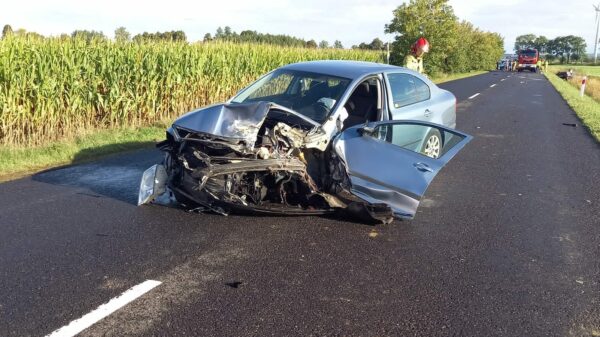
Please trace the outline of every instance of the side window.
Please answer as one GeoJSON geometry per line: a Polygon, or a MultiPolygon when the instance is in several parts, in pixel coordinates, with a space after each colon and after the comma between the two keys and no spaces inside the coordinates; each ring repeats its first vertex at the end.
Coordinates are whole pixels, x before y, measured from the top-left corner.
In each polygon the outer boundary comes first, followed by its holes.
{"type": "Polygon", "coordinates": [[[387,142],[399,147],[434,158],[438,158],[461,141],[464,137],[434,126],[420,124],[407,122],[391,123],[381,124],[375,127],[372,136],[376,138],[387,142]]]}
{"type": "Polygon", "coordinates": [[[413,75],[401,73],[392,73],[387,75],[388,80],[392,94],[392,104],[393,108],[399,108],[426,100],[430,98],[430,88],[426,83],[413,75]]]}

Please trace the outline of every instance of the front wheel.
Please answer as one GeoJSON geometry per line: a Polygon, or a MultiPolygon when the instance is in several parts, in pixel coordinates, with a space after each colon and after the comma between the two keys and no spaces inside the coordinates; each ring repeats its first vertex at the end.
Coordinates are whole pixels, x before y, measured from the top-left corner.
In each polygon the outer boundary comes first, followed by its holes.
{"type": "Polygon", "coordinates": [[[442,150],[443,142],[441,134],[438,130],[432,129],[426,137],[421,150],[421,153],[429,157],[436,159],[440,157],[442,150]]]}

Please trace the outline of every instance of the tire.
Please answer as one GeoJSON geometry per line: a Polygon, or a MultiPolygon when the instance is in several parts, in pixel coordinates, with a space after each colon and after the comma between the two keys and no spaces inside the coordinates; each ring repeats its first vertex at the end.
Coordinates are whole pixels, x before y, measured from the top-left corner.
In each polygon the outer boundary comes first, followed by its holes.
{"type": "Polygon", "coordinates": [[[431,158],[437,159],[441,156],[443,147],[443,139],[441,133],[436,129],[431,129],[427,135],[421,149],[421,153],[431,158]]]}

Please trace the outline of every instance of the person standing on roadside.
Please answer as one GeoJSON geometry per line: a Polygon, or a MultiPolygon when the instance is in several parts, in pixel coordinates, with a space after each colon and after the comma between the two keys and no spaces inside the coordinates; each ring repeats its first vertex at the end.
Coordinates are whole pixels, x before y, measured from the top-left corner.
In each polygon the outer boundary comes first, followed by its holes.
{"type": "Polygon", "coordinates": [[[413,44],[411,48],[411,52],[405,57],[404,64],[405,67],[414,71],[418,72],[422,74],[424,73],[423,60],[423,55],[429,51],[429,42],[425,38],[421,37],[413,44]]]}
{"type": "Polygon", "coordinates": [[[538,59],[537,64],[536,63],[537,68],[540,72],[541,73],[543,69],[542,68],[542,60],[540,59],[538,59]]]}
{"type": "Polygon", "coordinates": [[[547,72],[548,66],[548,61],[546,58],[544,61],[544,66],[543,64],[544,70],[544,72],[547,72]]]}

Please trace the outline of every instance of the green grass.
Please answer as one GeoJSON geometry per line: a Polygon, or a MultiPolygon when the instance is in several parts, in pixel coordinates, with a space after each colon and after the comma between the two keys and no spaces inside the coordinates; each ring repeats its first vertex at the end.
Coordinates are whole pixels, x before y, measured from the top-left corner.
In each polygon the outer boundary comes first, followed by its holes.
{"type": "Polygon", "coordinates": [[[153,146],[158,141],[164,139],[165,131],[165,125],[154,126],[135,129],[126,128],[96,131],[81,135],[68,141],[54,142],[48,145],[33,147],[20,147],[0,146],[0,182],[16,178],[44,169],[69,164],[85,162],[109,154],[153,146]]]}
{"type": "Polygon", "coordinates": [[[566,71],[569,69],[573,69],[575,73],[581,75],[596,76],[600,76],[600,65],[596,66],[584,65],[570,65],[549,65],[549,71],[555,73],[561,71],[566,71]]]}
{"type": "Polygon", "coordinates": [[[487,73],[487,71],[473,71],[471,72],[462,73],[448,74],[443,74],[435,76],[432,77],[432,81],[437,84],[469,77],[487,73]]]}
{"type": "Polygon", "coordinates": [[[592,135],[600,142],[600,104],[591,97],[586,95],[582,97],[579,96],[579,90],[568,82],[558,77],[551,71],[545,73],[545,75],[556,89],[562,96],[571,108],[574,110],[581,120],[587,127],[592,135]]]}
{"type": "MultiPolygon", "coordinates": [[[[69,140],[52,142],[46,145],[25,147],[21,146],[0,145],[0,182],[24,176],[48,168],[88,161],[110,154],[152,146],[164,138],[167,123],[160,123],[155,126],[136,128],[123,128],[89,131],[69,140]]],[[[436,84],[485,73],[485,71],[476,71],[474,72],[444,75],[432,79],[436,84]]]]}

